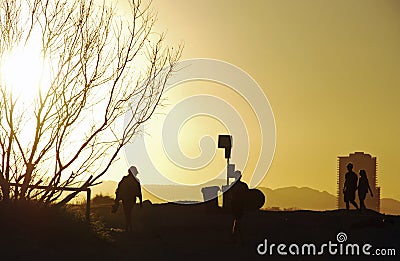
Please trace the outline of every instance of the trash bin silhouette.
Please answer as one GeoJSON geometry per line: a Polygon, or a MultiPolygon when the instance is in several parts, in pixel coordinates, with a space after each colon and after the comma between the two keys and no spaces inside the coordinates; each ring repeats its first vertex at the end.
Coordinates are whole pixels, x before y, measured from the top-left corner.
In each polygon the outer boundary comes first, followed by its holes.
{"type": "Polygon", "coordinates": [[[201,189],[201,191],[203,195],[203,199],[205,203],[207,209],[213,209],[218,208],[218,192],[220,191],[220,187],[216,186],[212,186],[208,187],[205,187],[201,189]]]}

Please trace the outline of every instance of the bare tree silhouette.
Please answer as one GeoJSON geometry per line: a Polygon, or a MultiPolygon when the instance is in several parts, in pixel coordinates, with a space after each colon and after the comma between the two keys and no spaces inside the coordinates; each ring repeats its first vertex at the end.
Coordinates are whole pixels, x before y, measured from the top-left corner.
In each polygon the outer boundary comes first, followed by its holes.
{"type": "MultiPolygon", "coordinates": [[[[41,202],[47,203],[59,200],[64,203],[73,198],[74,194],[66,196],[56,187],[77,186],[84,188],[91,186],[102,176],[117,159],[120,151],[139,131],[139,127],[150,118],[159,104],[164,87],[181,53],[182,47],[175,48],[164,47],[164,34],[154,33],[155,14],[150,5],[137,0],[130,1],[130,14],[119,16],[115,6],[102,1],[86,0],[11,0],[0,2],[0,58],[7,57],[17,45],[25,47],[33,40],[39,38],[40,50],[39,55],[44,66],[50,65],[49,75],[41,75],[38,86],[28,86],[36,90],[30,100],[22,99],[20,95],[16,95],[12,86],[0,74],[0,183],[3,200],[36,198],[41,202]],[[34,184],[48,186],[43,190],[34,190],[28,186],[34,184]],[[22,183],[21,187],[10,187],[10,183],[22,183]],[[129,116],[122,124],[127,111],[129,116]]],[[[27,72],[20,71],[20,78],[27,72]]],[[[5,66],[3,58],[0,67],[5,66]]]]}

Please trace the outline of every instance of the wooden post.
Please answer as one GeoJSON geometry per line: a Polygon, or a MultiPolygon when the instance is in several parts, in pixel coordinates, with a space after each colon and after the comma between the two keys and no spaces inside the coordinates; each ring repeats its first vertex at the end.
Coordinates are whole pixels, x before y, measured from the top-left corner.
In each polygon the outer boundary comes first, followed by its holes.
{"type": "Polygon", "coordinates": [[[227,186],[229,186],[230,185],[229,180],[229,166],[230,160],[231,159],[227,158],[227,186]]]}
{"type": "Polygon", "coordinates": [[[87,188],[87,197],[86,212],[86,222],[89,223],[90,223],[90,212],[91,196],[91,189],[89,188],[87,188]]]}

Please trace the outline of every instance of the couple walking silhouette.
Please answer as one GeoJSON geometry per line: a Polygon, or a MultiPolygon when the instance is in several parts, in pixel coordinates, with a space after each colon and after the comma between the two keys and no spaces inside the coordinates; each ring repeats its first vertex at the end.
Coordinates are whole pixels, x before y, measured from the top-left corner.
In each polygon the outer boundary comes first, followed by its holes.
{"type": "Polygon", "coordinates": [[[373,194],[369,184],[365,169],[361,169],[359,172],[360,177],[359,179],[357,175],[353,170],[353,165],[354,164],[350,163],[346,166],[348,171],[345,175],[345,179],[343,191],[344,195],[344,200],[346,204],[346,209],[349,210],[349,204],[350,202],[356,209],[366,209],[364,201],[369,190],[371,197],[373,197],[373,194]],[[355,201],[355,193],[358,189],[358,195],[360,203],[360,208],[355,201]]]}

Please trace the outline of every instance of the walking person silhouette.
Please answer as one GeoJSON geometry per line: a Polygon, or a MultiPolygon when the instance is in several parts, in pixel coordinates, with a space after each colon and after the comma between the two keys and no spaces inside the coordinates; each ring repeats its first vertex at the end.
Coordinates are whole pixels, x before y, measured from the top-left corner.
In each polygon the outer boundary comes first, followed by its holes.
{"type": "Polygon", "coordinates": [[[347,168],[348,172],[345,175],[345,179],[343,191],[344,195],[344,201],[346,204],[346,209],[349,210],[349,202],[353,204],[356,209],[358,209],[358,205],[355,201],[355,192],[357,189],[357,183],[358,179],[357,174],[353,172],[353,165],[354,164],[351,163],[347,164],[347,168]]]}
{"type": "Polygon", "coordinates": [[[364,201],[369,190],[371,197],[373,197],[373,194],[369,184],[365,169],[363,169],[359,171],[360,179],[359,177],[358,190],[358,195],[360,202],[360,210],[362,209],[366,209],[366,207],[364,201]]]}
{"type": "Polygon", "coordinates": [[[248,185],[241,180],[241,171],[235,171],[235,174],[237,174],[237,179],[230,189],[231,197],[231,205],[233,217],[232,236],[235,243],[239,244],[243,244],[243,238],[241,228],[243,214],[245,210],[246,200],[246,196],[249,190],[248,185]]]}
{"type": "Polygon", "coordinates": [[[140,202],[140,206],[142,207],[142,199],[141,186],[139,181],[137,177],[138,172],[136,166],[131,166],[128,171],[128,175],[124,176],[120,182],[119,181],[118,187],[116,191],[116,196],[115,207],[112,212],[116,212],[116,208],[118,207],[120,199],[122,201],[125,218],[125,230],[131,232],[132,232],[132,210],[136,202],[136,198],[139,198],[140,202]]]}

